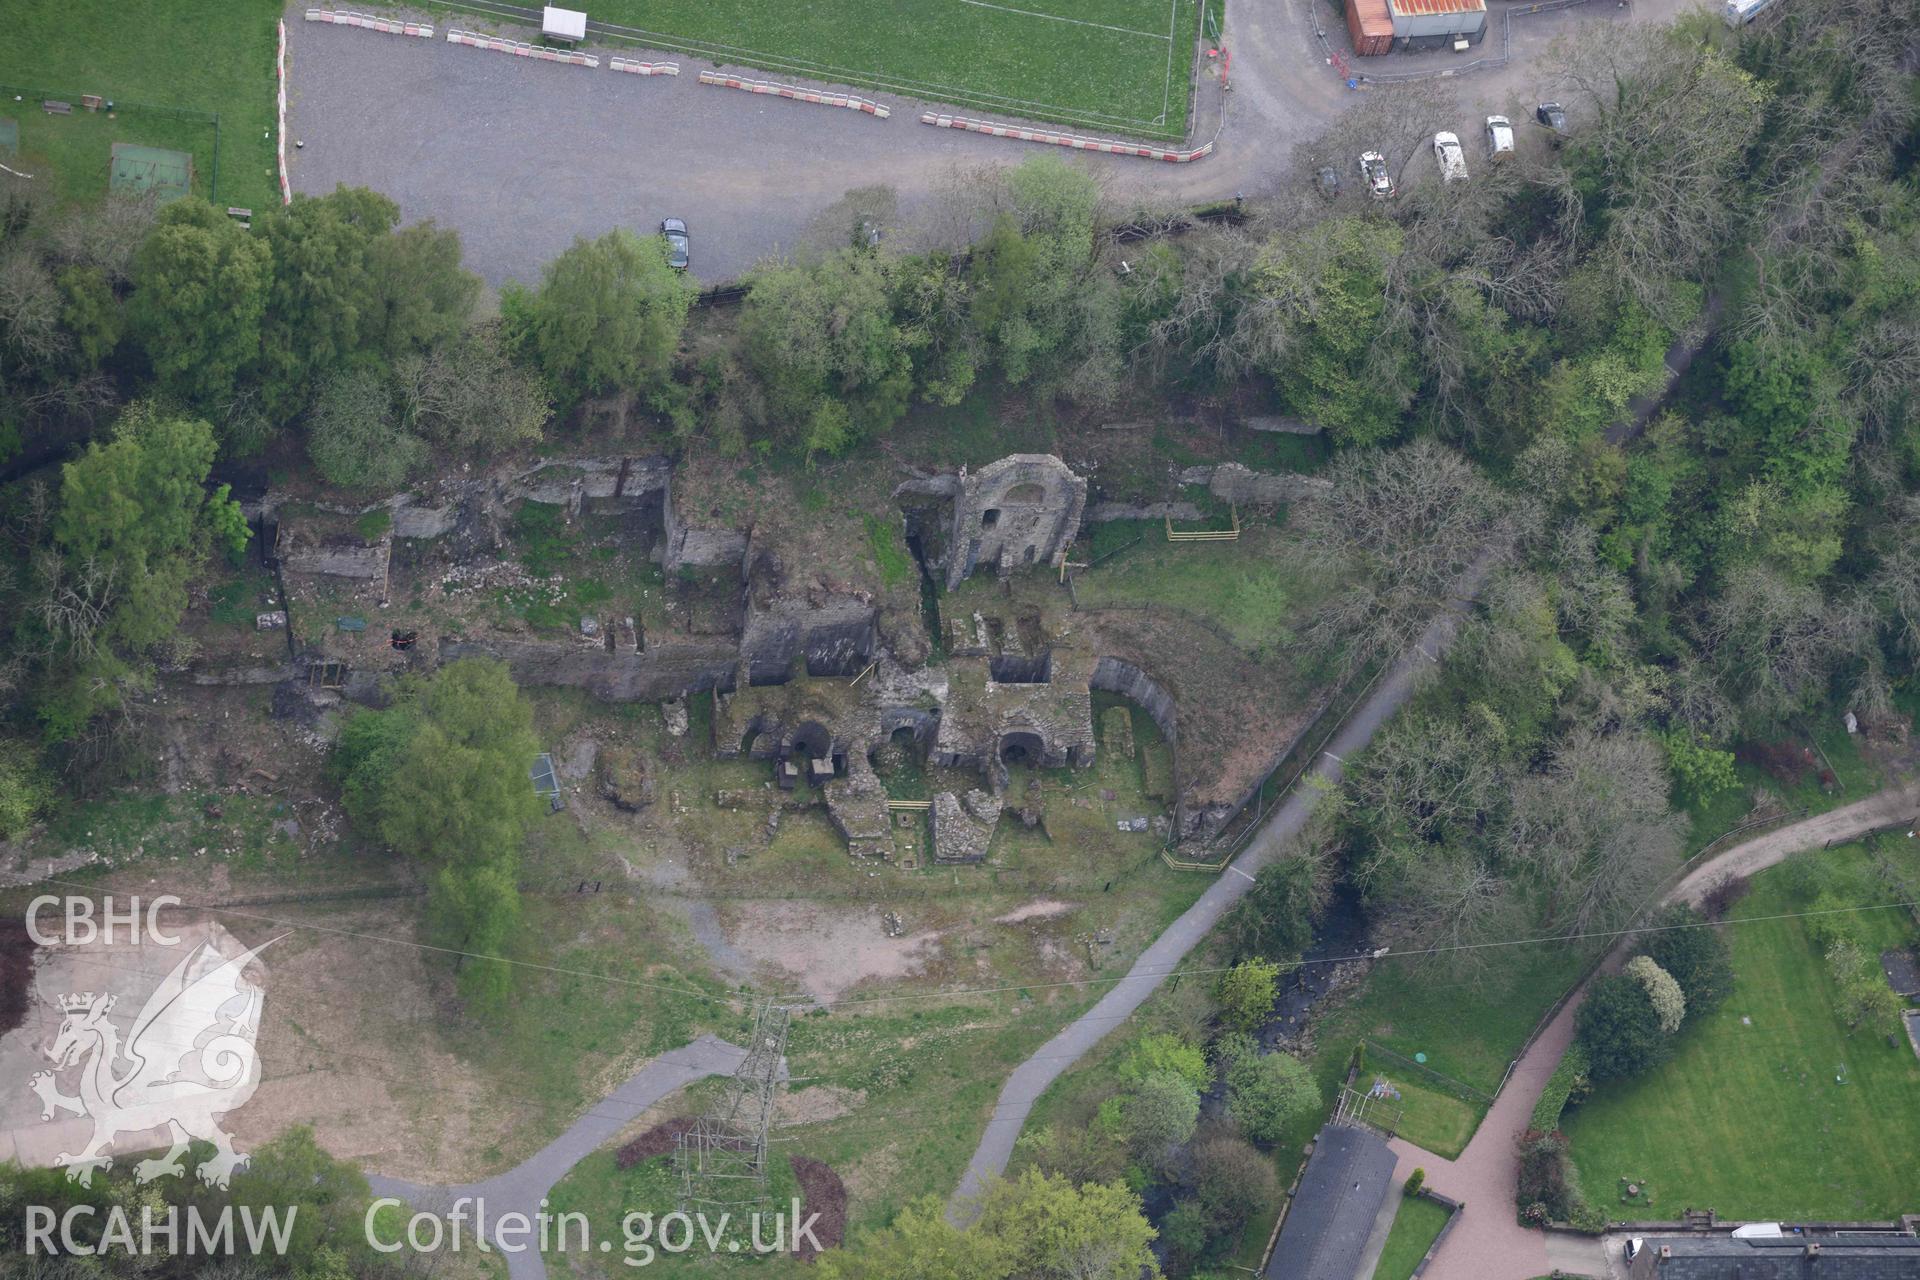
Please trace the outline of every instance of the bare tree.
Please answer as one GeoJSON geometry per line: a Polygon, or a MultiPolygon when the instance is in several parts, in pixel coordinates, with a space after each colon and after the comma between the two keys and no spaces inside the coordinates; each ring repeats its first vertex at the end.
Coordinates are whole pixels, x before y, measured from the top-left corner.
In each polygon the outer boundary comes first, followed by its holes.
{"type": "Polygon", "coordinates": [[[1544,771],[1524,776],[1515,786],[1510,820],[1503,837],[1507,857],[1535,877],[1546,895],[1548,923],[1578,931],[1619,926],[1650,899],[1656,887],[1679,863],[1686,821],[1668,807],[1669,782],[1660,748],[1642,733],[1628,732],[1604,735],[1581,732],[1562,745],[1544,771]]]}
{"type": "Polygon", "coordinates": [[[1322,570],[1341,585],[1302,631],[1307,642],[1322,652],[1338,653],[1337,662],[1349,672],[1406,646],[1445,602],[1468,567],[1484,554],[1502,555],[1511,547],[1514,535],[1536,517],[1525,503],[1499,491],[1460,455],[1432,440],[1423,440],[1394,451],[1353,451],[1338,456],[1327,474],[1328,487],[1303,505],[1298,517],[1302,533],[1322,570]]]}

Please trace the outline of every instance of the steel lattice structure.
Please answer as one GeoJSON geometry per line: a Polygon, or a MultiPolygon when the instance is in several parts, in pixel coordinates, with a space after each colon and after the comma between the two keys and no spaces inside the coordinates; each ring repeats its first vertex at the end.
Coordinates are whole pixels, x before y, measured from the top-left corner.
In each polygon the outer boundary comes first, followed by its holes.
{"type": "Polygon", "coordinates": [[[718,1210],[737,1214],[767,1205],[767,1162],[770,1125],[792,1010],[769,1001],[760,1007],[745,1059],[726,1084],[717,1102],[677,1139],[676,1163],[681,1175],[681,1202],[685,1211],[718,1210]]]}

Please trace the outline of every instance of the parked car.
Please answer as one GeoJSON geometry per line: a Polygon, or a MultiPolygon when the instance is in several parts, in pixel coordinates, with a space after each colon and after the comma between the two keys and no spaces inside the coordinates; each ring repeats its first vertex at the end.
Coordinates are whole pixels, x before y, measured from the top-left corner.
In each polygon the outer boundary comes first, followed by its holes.
{"type": "Polygon", "coordinates": [[[661,224],[660,233],[667,243],[669,265],[676,270],[686,270],[690,262],[690,239],[685,221],[677,218],[666,218],[661,224]]]}
{"type": "Polygon", "coordinates": [[[1316,185],[1321,195],[1330,200],[1337,198],[1340,192],[1340,178],[1335,168],[1328,166],[1318,170],[1316,177],[1316,185]]]}
{"type": "Polygon", "coordinates": [[[1536,118],[1539,124],[1557,133],[1563,134],[1567,132],[1567,117],[1563,106],[1555,101],[1539,104],[1536,108],[1536,118]]]}
{"type": "Polygon", "coordinates": [[[1389,199],[1395,194],[1394,185],[1384,156],[1376,151],[1366,151],[1359,158],[1360,174],[1373,199],[1389,199]]]}
{"type": "Polygon", "coordinates": [[[1489,157],[1495,159],[1514,153],[1515,145],[1514,134],[1510,120],[1503,115],[1491,115],[1486,118],[1485,135],[1489,157]]]}
{"type": "Polygon", "coordinates": [[[1443,181],[1448,182],[1467,179],[1468,175],[1464,152],[1456,134],[1442,130],[1434,135],[1433,146],[1436,163],[1440,170],[1443,181]]]}

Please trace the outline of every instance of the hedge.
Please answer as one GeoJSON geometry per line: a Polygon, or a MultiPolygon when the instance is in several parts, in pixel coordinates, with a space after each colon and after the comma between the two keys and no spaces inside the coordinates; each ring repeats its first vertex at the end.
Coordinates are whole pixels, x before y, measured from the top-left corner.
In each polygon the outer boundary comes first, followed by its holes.
{"type": "Polygon", "coordinates": [[[1588,1056],[1584,1047],[1576,1041],[1570,1044],[1555,1070],[1550,1077],[1532,1112],[1530,1128],[1543,1133],[1552,1133],[1559,1129],[1562,1114],[1574,1089],[1587,1075],[1589,1067],[1588,1056]]]}

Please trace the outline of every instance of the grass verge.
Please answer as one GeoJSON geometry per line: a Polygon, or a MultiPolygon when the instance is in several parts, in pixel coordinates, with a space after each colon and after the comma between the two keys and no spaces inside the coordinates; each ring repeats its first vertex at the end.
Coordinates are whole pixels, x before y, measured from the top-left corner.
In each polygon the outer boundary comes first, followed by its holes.
{"type": "Polygon", "coordinates": [[[1409,1280],[1449,1217],[1449,1212],[1439,1204],[1422,1196],[1408,1197],[1402,1196],[1380,1259],[1373,1273],[1374,1280],[1409,1280]]]}

